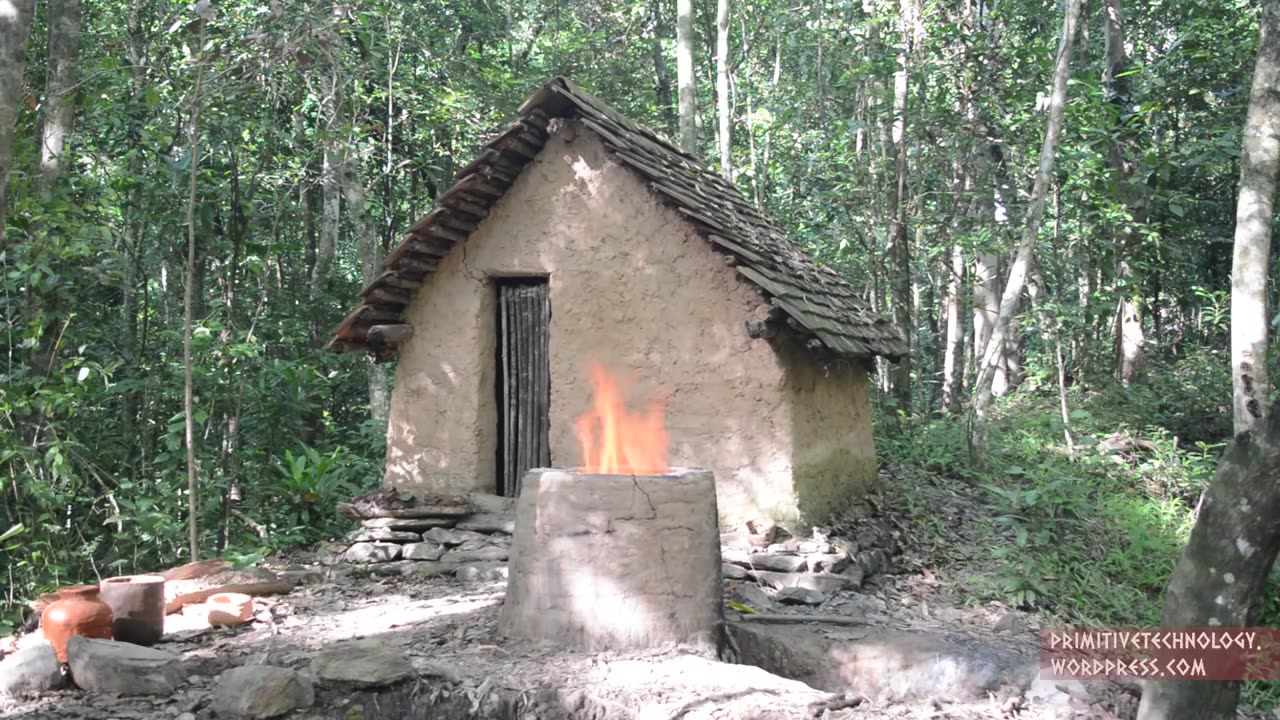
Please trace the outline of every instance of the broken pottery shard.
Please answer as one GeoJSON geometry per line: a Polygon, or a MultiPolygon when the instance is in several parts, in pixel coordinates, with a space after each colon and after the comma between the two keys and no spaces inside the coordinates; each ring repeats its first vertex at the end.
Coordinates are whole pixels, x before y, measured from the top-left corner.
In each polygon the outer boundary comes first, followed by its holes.
{"type": "Polygon", "coordinates": [[[461,530],[475,531],[489,533],[503,533],[509,535],[513,533],[515,524],[514,515],[505,515],[484,513],[467,516],[454,526],[461,530]]]}
{"type": "Polygon", "coordinates": [[[324,683],[336,683],[358,687],[381,687],[404,680],[414,675],[415,671],[409,659],[402,649],[382,638],[369,638],[334,644],[321,651],[314,659],[311,666],[313,674],[324,683]]]}
{"type": "Polygon", "coordinates": [[[44,643],[26,648],[3,659],[0,663],[0,696],[10,695],[15,696],[34,694],[64,688],[68,679],[63,675],[55,653],[51,645],[44,643]]]}
{"type": "Polygon", "coordinates": [[[776,599],[780,602],[785,604],[800,605],[821,605],[826,599],[826,595],[818,591],[800,587],[787,587],[779,591],[776,599]]]}
{"type": "Polygon", "coordinates": [[[544,642],[590,651],[652,647],[674,642],[714,648],[723,610],[718,518],[714,477],[710,471],[676,469],[662,475],[617,475],[536,468],[524,477],[518,502],[507,588],[499,618],[499,631],[506,636],[544,642]]]}
{"type": "Polygon", "coordinates": [[[492,546],[485,546],[472,549],[456,549],[446,552],[440,559],[445,562],[468,563],[507,560],[510,554],[510,549],[506,547],[492,546]]]}
{"type": "Polygon", "coordinates": [[[347,538],[352,542],[417,542],[422,539],[419,533],[401,530],[394,530],[386,528],[366,528],[351,533],[347,538]]]}
{"type": "Polygon", "coordinates": [[[407,560],[439,560],[445,551],[445,546],[431,542],[418,542],[403,546],[400,556],[407,560]]]}
{"type": "Polygon", "coordinates": [[[849,556],[842,554],[811,554],[806,556],[809,570],[816,573],[839,573],[849,566],[851,562],[849,556]]]}
{"type": "Polygon", "coordinates": [[[722,576],[727,579],[744,579],[748,577],[748,571],[744,568],[737,565],[726,563],[722,563],[722,576]]]}
{"type": "Polygon", "coordinates": [[[834,575],[803,573],[788,573],[759,570],[749,573],[752,577],[763,583],[775,588],[800,587],[827,593],[837,592],[853,585],[852,578],[844,575],[834,575]]]}
{"type": "Polygon", "coordinates": [[[353,544],[346,552],[344,558],[347,562],[362,563],[374,563],[387,562],[400,556],[401,546],[393,543],[383,543],[367,542],[353,544]]]}
{"type": "Polygon", "coordinates": [[[804,557],[793,555],[787,555],[756,553],[749,556],[749,565],[754,568],[782,572],[795,572],[805,569],[808,564],[804,557]]]}
{"type": "Polygon", "coordinates": [[[392,530],[403,531],[421,532],[436,527],[448,527],[453,526],[455,520],[446,518],[369,518],[362,521],[362,527],[371,529],[384,528],[392,530]]]}
{"type": "Polygon", "coordinates": [[[433,542],[451,546],[460,545],[469,541],[481,544],[488,544],[490,537],[483,533],[465,530],[438,528],[434,528],[423,533],[423,539],[429,542],[433,542]]]}
{"type": "Polygon", "coordinates": [[[244,718],[255,720],[263,720],[283,715],[297,709],[311,706],[315,700],[315,692],[312,682],[306,677],[291,669],[271,666],[241,666],[222,672],[213,691],[212,706],[219,717],[244,718]]]}
{"type": "Polygon", "coordinates": [[[91,692],[112,693],[123,695],[170,695],[185,680],[186,672],[178,656],[164,651],[118,642],[73,636],[68,644],[68,659],[73,681],[80,688],[91,692]]]}

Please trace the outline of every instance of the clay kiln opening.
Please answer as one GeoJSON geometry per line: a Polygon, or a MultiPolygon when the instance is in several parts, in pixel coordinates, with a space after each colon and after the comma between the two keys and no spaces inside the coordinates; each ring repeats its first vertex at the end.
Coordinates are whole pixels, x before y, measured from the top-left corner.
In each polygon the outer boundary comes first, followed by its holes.
{"type": "Polygon", "coordinates": [[[522,478],[532,468],[550,466],[549,439],[550,370],[549,357],[550,307],[548,277],[505,277],[493,279],[497,292],[497,404],[499,409],[497,435],[497,494],[512,497],[520,495],[522,478]]]}

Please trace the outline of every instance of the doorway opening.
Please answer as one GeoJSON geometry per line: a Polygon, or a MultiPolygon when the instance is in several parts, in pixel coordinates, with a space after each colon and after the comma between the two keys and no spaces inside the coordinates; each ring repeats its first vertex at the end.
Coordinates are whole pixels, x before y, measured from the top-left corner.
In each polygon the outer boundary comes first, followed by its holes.
{"type": "Polygon", "coordinates": [[[550,466],[549,437],[550,370],[549,365],[549,326],[551,314],[548,277],[495,277],[497,292],[497,377],[498,429],[496,490],[499,495],[513,497],[519,496],[521,480],[529,469],[550,466]]]}

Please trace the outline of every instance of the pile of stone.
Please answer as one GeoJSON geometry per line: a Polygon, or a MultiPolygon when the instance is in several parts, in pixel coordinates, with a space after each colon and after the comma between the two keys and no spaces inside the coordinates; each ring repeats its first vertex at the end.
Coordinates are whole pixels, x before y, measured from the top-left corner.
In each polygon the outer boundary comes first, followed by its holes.
{"type": "MultiPolygon", "coordinates": [[[[897,543],[888,523],[867,513],[856,524],[843,529],[842,535],[836,535],[833,528],[814,528],[809,537],[796,537],[770,521],[752,521],[720,535],[724,577],[731,580],[750,580],[777,591],[770,599],[790,604],[819,605],[832,593],[860,588],[868,577],[886,570],[897,543]]],[[[762,605],[766,595],[755,593],[743,597],[759,599],[762,605]]]]}
{"type": "Polygon", "coordinates": [[[334,555],[338,561],[366,566],[376,574],[399,574],[423,577],[452,575],[467,581],[505,579],[514,523],[514,499],[480,493],[425,497],[403,496],[390,489],[380,489],[338,506],[339,512],[362,521],[361,527],[348,535],[342,544],[346,547],[334,555]]]}

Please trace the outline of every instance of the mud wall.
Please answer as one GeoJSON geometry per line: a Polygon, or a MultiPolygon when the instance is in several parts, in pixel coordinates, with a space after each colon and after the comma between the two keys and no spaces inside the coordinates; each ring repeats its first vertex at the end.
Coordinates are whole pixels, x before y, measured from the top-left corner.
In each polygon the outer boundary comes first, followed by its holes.
{"type": "Polygon", "coordinates": [[[819,366],[795,349],[746,336],[744,321],[765,317],[760,292],[738,276],[678,214],[659,204],[638,176],[615,163],[592,133],[571,127],[555,135],[465,244],[457,247],[422,288],[405,315],[417,332],[400,351],[390,417],[385,483],[417,492],[476,490],[494,491],[497,443],[495,277],[532,275],[550,278],[551,464],[568,467],[582,462],[573,424],[590,403],[586,364],[595,359],[631,380],[629,395],[639,409],[655,394],[665,399],[672,465],[711,468],[717,476],[719,510],[726,523],[762,516],[794,522],[802,511],[817,517],[831,504],[858,493],[875,472],[866,373],[857,365],[819,366]]]}

